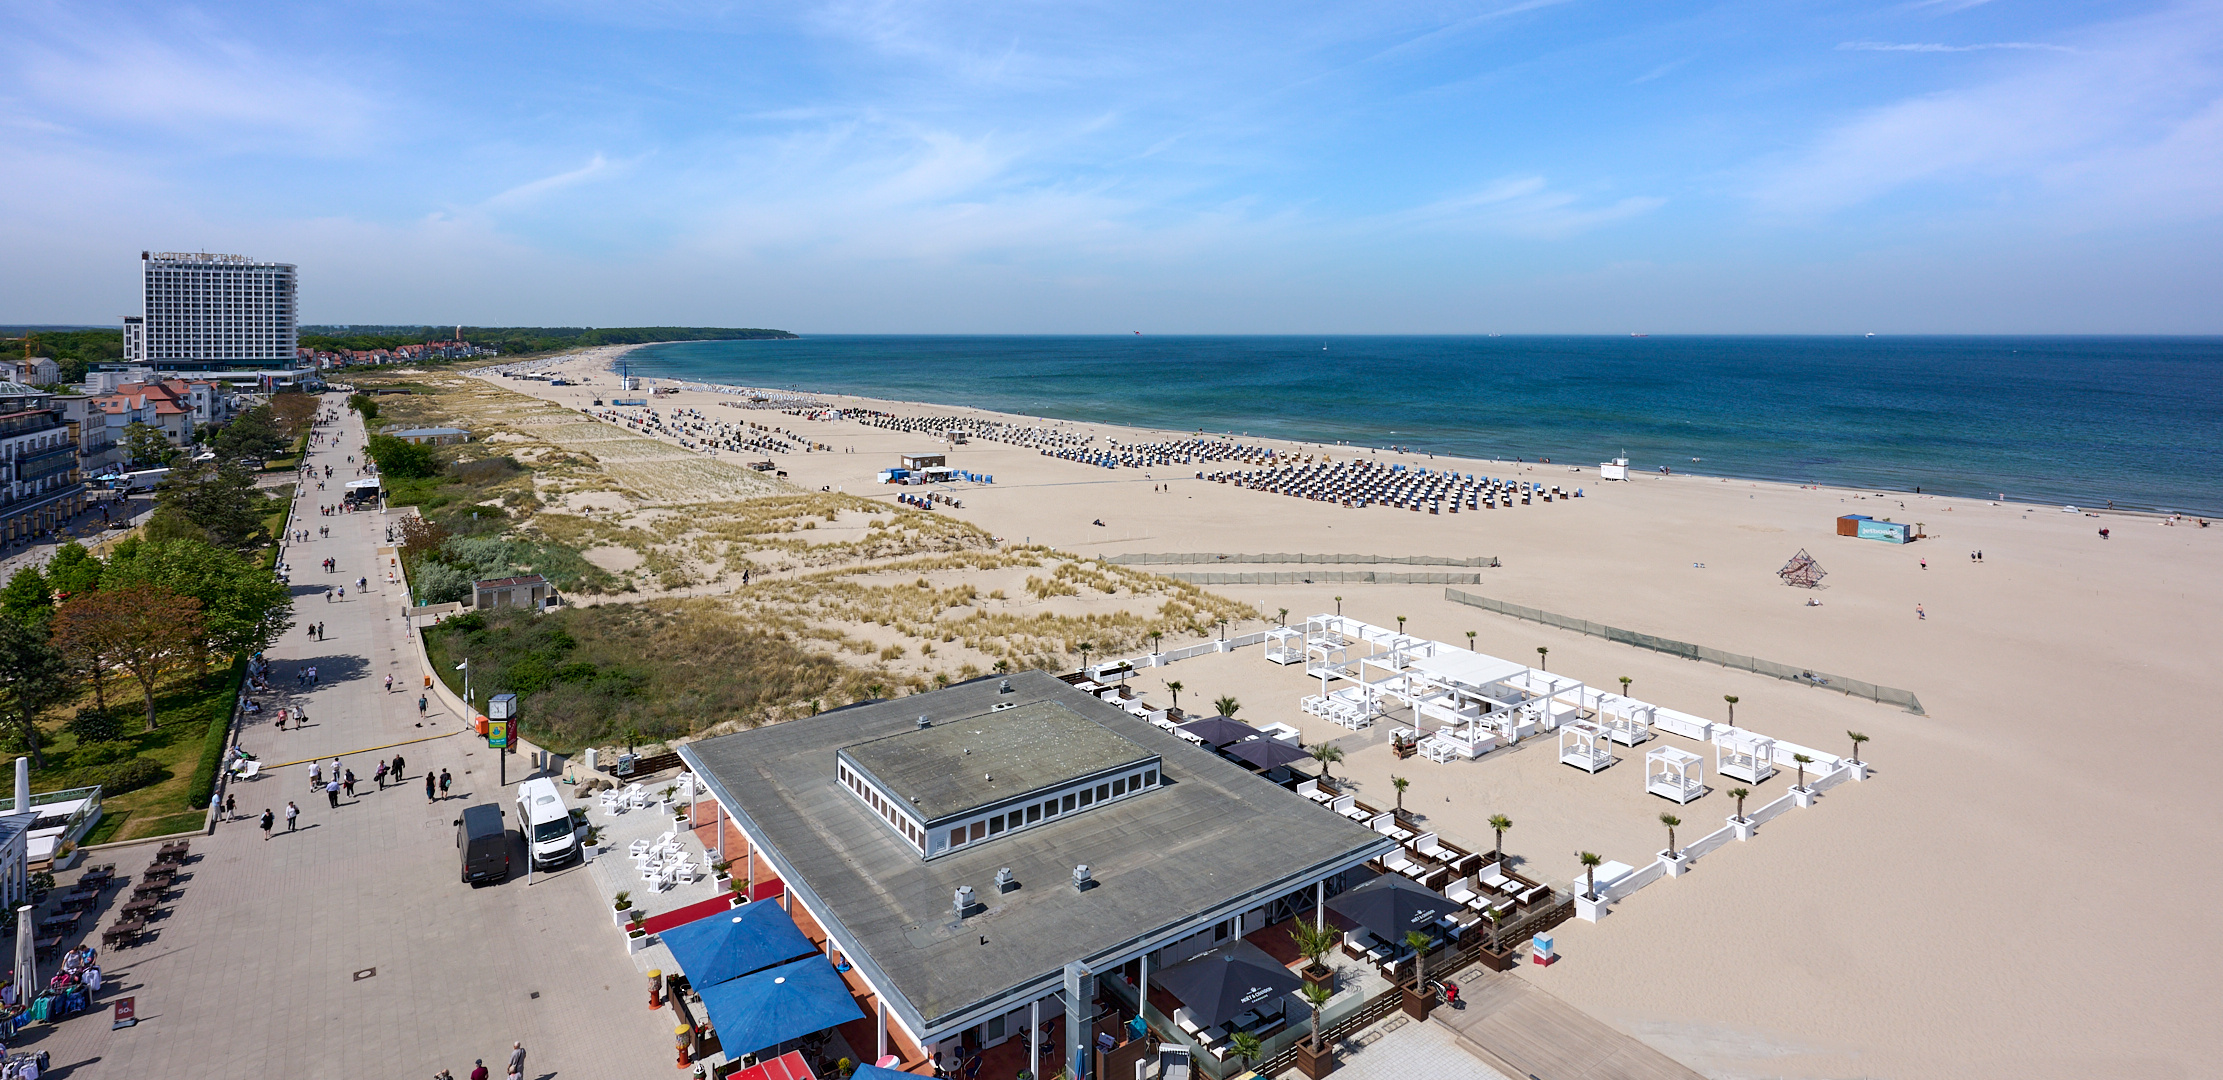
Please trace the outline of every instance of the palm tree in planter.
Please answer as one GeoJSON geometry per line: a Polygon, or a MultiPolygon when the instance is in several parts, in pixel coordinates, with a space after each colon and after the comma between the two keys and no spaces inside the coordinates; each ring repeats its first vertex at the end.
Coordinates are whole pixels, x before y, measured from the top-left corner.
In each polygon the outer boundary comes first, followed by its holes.
{"type": "Polygon", "coordinates": [[[1427,953],[1434,943],[1430,935],[1418,930],[1411,930],[1404,936],[1404,943],[1414,951],[1415,977],[1413,988],[1414,993],[1423,997],[1427,996],[1427,986],[1425,978],[1425,960],[1427,953]]]}
{"type": "Polygon", "coordinates": [[[1077,644],[1077,648],[1082,658],[1082,669],[1085,674],[1087,667],[1088,655],[1093,648],[1093,644],[1089,642],[1084,641],[1077,644]]]}
{"type": "Polygon", "coordinates": [[[1279,615],[1277,622],[1277,626],[1286,626],[1286,620],[1289,609],[1285,607],[1278,609],[1279,615]]]}
{"type": "Polygon", "coordinates": [[[1324,1052],[1325,1046],[1322,1036],[1321,1011],[1325,1004],[1334,996],[1334,992],[1327,986],[1319,984],[1308,984],[1299,989],[1299,995],[1310,1005],[1312,1016],[1312,1024],[1309,1038],[1311,1053],[1316,1057],[1324,1052]]]}
{"type": "Polygon", "coordinates": [[[1339,595],[1333,597],[1336,604],[1336,613],[1339,618],[1341,615],[1341,605],[1343,597],[1339,595]]]}
{"type": "Polygon", "coordinates": [[[1632,678],[1624,675],[1618,678],[1621,688],[1622,696],[1626,697],[1629,693],[1630,686],[1632,682],[1632,678]]]}
{"type": "Polygon", "coordinates": [[[1859,759],[1860,748],[1870,737],[1862,733],[1847,730],[1847,736],[1853,745],[1853,754],[1850,760],[1856,765],[1861,763],[1859,759]]]}
{"type": "Polygon", "coordinates": [[[1504,832],[1510,829],[1514,824],[1509,817],[1502,814],[1494,814],[1488,820],[1488,825],[1492,828],[1495,835],[1494,861],[1502,864],[1503,859],[1502,848],[1502,843],[1504,832]]]}
{"type": "Polygon", "coordinates": [[[1602,858],[1595,853],[1587,852],[1578,852],[1578,858],[1586,873],[1586,884],[1585,895],[1594,901],[1597,897],[1595,891],[1595,869],[1602,864],[1602,858]]]}
{"type": "Polygon", "coordinates": [[[1464,633],[1469,642],[1469,648],[1472,652],[1475,644],[1476,632],[1469,630],[1464,633]]]}
{"type": "Polygon", "coordinates": [[[1309,748],[1313,759],[1320,764],[1322,778],[1333,780],[1329,775],[1329,765],[1342,761],[1344,756],[1340,748],[1332,744],[1322,743],[1309,748]]]}
{"type": "Polygon", "coordinates": [[[1548,647],[1539,646],[1536,649],[1540,659],[1539,665],[1541,669],[1548,672],[1548,647]]]}
{"type": "Polygon", "coordinates": [[[1805,765],[1812,763],[1814,759],[1810,756],[1805,754],[1794,754],[1793,757],[1798,769],[1798,787],[1801,791],[1806,789],[1805,774],[1805,765]]]}
{"type": "Polygon", "coordinates": [[[1748,788],[1738,787],[1727,790],[1726,794],[1736,802],[1736,819],[1740,822],[1745,821],[1744,808],[1744,802],[1750,793],[1748,788]]]}
{"type": "Polygon", "coordinates": [[[1185,686],[1180,680],[1174,680],[1166,683],[1165,685],[1172,697],[1174,709],[1178,710],[1178,695],[1185,686]]]}
{"type": "Polygon", "coordinates": [[[1332,979],[1332,970],[1321,960],[1336,946],[1337,932],[1330,928],[1305,921],[1300,918],[1295,921],[1288,933],[1297,950],[1308,962],[1300,973],[1308,983],[1324,983],[1332,979]]]}
{"type": "Polygon", "coordinates": [[[1674,829],[1682,823],[1680,818],[1671,813],[1660,813],[1659,818],[1660,822],[1668,829],[1668,839],[1667,856],[1672,859],[1677,855],[1674,829]]]}
{"type": "Polygon", "coordinates": [[[1235,1059],[1238,1070],[1262,1052],[1262,1042],[1257,1035],[1250,1032],[1237,1031],[1230,1036],[1227,1052],[1229,1057],[1235,1059]]]}
{"type": "Polygon", "coordinates": [[[1489,948],[1491,952],[1502,955],[1504,951],[1501,947],[1499,938],[1500,924],[1502,916],[1499,910],[1495,906],[1485,907],[1483,914],[1490,924],[1489,948]]]}
{"type": "Polygon", "coordinates": [[[1735,727],[1734,714],[1734,707],[1740,699],[1735,695],[1724,695],[1724,700],[1728,706],[1728,723],[1730,727],[1735,727]]]}
{"type": "Polygon", "coordinates": [[[1399,627],[1399,634],[1403,634],[1407,617],[1400,615],[1395,617],[1399,627]]]}
{"type": "Polygon", "coordinates": [[[1402,799],[1404,794],[1409,787],[1410,783],[1409,779],[1401,777],[1392,776],[1392,785],[1396,793],[1396,801],[1395,810],[1398,817],[1402,818],[1405,813],[1402,806],[1402,799]]]}
{"type": "Polygon", "coordinates": [[[1230,695],[1224,695],[1214,701],[1214,707],[1217,711],[1218,716],[1232,718],[1240,708],[1240,704],[1237,699],[1230,695]]]}

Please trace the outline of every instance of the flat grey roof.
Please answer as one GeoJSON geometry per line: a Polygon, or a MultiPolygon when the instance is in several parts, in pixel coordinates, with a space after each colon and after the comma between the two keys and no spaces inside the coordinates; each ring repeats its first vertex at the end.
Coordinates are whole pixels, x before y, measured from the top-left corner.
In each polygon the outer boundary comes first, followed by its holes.
{"type": "Polygon", "coordinates": [[[1039,986],[1073,960],[1122,958],[1209,913],[1262,903],[1390,849],[1394,842],[1038,671],[1010,675],[1016,694],[999,696],[994,676],[930,693],[858,706],[684,745],[680,752],[780,865],[791,871],[790,888],[815,912],[827,913],[843,945],[878,985],[895,991],[891,1005],[912,1029],[936,1036],[980,1006],[1039,986]],[[980,716],[1000,701],[1055,702],[1162,760],[1165,785],[926,861],[836,781],[836,749],[913,730],[921,713],[940,723],[980,716]],[[952,898],[958,885],[972,885],[987,910],[957,923],[952,898]],[[1098,886],[1083,892],[1071,886],[1072,868],[1085,862],[1098,886]],[[1011,867],[1021,888],[1000,895],[993,880],[999,867],[1011,867]]]}
{"type": "MultiPolygon", "coordinates": [[[[1157,756],[1053,699],[916,728],[845,747],[840,751],[899,798],[912,804],[925,822],[930,823],[1049,787],[1065,784],[1109,770],[1152,760],[1157,756]]],[[[1016,692],[996,697],[1016,701],[1021,696],[1016,692]]]]}

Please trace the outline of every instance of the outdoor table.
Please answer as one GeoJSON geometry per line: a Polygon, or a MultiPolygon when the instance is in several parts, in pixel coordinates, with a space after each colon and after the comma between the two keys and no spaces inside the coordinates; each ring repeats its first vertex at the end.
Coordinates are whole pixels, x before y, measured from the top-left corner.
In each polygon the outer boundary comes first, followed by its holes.
{"type": "Polygon", "coordinates": [[[159,898],[151,897],[135,899],[124,904],[120,910],[124,919],[142,918],[158,908],[160,904],[159,898]]]}
{"type": "Polygon", "coordinates": [[[35,954],[44,957],[50,957],[59,949],[63,939],[62,935],[57,933],[48,936],[34,937],[35,954]]]}
{"type": "Polygon", "coordinates": [[[91,908],[99,902],[99,893],[94,892],[82,894],[74,894],[63,897],[59,903],[60,909],[66,911],[79,911],[91,908]]]}
{"type": "Polygon", "coordinates": [[[167,882],[151,882],[141,884],[134,889],[132,897],[136,900],[140,899],[159,898],[168,891],[169,886],[167,882]]]}
{"type": "Polygon", "coordinates": [[[65,931],[74,928],[82,916],[80,912],[65,912],[55,914],[39,920],[37,924],[39,929],[44,930],[57,929],[65,931]]]}
{"type": "Polygon", "coordinates": [[[133,919],[116,923],[103,933],[102,938],[104,945],[114,946],[122,942],[135,941],[140,932],[145,928],[142,920],[133,919]]]}
{"type": "Polygon", "coordinates": [[[176,876],[177,870],[172,866],[163,866],[161,867],[151,867],[140,876],[141,882],[152,881],[170,881],[176,876]]]}

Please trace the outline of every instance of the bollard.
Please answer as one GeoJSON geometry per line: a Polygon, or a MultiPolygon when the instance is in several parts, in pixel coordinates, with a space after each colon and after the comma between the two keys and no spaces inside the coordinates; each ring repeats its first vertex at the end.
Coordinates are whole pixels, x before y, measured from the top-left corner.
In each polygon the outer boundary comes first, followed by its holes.
{"type": "Polygon", "coordinates": [[[648,972],[649,987],[649,1006],[651,1010],[661,1009],[663,1005],[662,986],[662,972],[658,969],[653,969],[648,972]]]}
{"type": "Polygon", "coordinates": [[[676,1067],[683,1069],[689,1068],[693,1063],[690,1057],[693,1030],[690,1025],[682,1023],[676,1026],[674,1036],[677,1058],[676,1067]]]}

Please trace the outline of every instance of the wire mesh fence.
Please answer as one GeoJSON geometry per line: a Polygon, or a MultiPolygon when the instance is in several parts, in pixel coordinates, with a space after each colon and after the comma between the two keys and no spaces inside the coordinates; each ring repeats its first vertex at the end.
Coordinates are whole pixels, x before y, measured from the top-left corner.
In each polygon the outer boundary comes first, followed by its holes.
{"type": "Polygon", "coordinates": [[[1361,564],[1496,567],[1501,564],[1495,556],[1456,557],[1430,556],[1387,556],[1356,554],[1271,553],[1259,554],[1197,553],[1133,553],[1110,556],[1105,561],[1120,565],[1169,565],[1235,563],[1292,565],[1319,564],[1361,564]]]}
{"type": "Polygon", "coordinates": [[[1526,620],[1662,653],[1715,664],[1839,692],[1898,707],[1918,715],[1926,715],[1915,694],[1910,691],[1818,671],[1585,620],[1447,588],[1446,599],[1526,620]]]}

